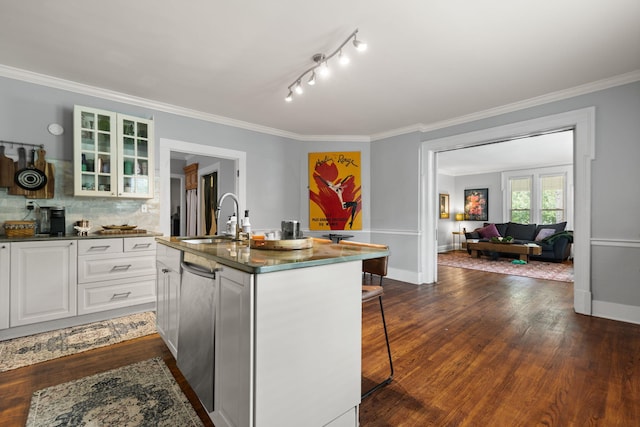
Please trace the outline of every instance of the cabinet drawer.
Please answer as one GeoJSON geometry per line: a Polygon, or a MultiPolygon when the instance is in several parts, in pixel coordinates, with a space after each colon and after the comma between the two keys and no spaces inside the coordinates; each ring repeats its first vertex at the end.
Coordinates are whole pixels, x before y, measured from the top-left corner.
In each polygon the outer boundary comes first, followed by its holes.
{"type": "Polygon", "coordinates": [[[137,280],[133,283],[127,279],[112,281],[78,285],[78,314],[84,314],[151,302],[155,302],[155,276],[150,276],[141,280],[137,280]]]}
{"type": "Polygon", "coordinates": [[[154,237],[140,237],[136,238],[124,238],[124,252],[135,252],[155,250],[156,248],[156,242],[154,237]]]}
{"type": "Polygon", "coordinates": [[[101,254],[123,253],[123,238],[114,238],[112,239],[96,239],[78,240],[78,256],[86,255],[101,254]]]}
{"type": "Polygon", "coordinates": [[[78,258],[78,283],[87,283],[108,280],[136,277],[147,275],[155,275],[155,253],[147,254],[120,253],[122,254],[112,254],[107,257],[100,255],[88,255],[78,258]]]}

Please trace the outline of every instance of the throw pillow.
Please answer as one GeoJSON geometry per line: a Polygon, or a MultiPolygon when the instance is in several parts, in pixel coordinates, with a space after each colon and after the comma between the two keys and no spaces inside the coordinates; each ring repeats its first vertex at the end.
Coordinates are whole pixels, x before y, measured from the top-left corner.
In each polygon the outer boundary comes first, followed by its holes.
{"type": "Polygon", "coordinates": [[[535,241],[540,241],[554,234],[556,234],[556,230],[552,228],[542,228],[540,230],[535,238],[535,241]]]}
{"type": "Polygon", "coordinates": [[[500,235],[495,225],[496,224],[490,224],[478,230],[477,230],[480,236],[485,239],[489,239],[493,237],[500,237],[500,235]]]}
{"type": "Polygon", "coordinates": [[[536,236],[542,229],[553,229],[557,233],[564,231],[566,227],[566,221],[554,224],[542,224],[538,225],[536,232],[536,236]]]}

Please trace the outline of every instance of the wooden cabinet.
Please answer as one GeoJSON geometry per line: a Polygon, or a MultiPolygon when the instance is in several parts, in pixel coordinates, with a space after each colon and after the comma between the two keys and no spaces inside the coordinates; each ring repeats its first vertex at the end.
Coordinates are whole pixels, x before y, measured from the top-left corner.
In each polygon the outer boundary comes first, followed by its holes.
{"type": "Polygon", "coordinates": [[[156,324],[158,332],[165,342],[173,355],[177,360],[180,295],[181,283],[180,264],[182,256],[182,252],[164,245],[157,245],[156,256],[157,275],[156,284],[156,296],[157,300],[156,315],[156,324]]]}
{"type": "Polygon", "coordinates": [[[11,327],[59,319],[76,315],[76,309],[77,245],[75,240],[54,240],[50,241],[26,242],[11,242],[10,295],[10,323],[11,327]]]}
{"type": "Polygon", "coordinates": [[[131,306],[155,301],[156,278],[155,273],[155,239],[151,237],[96,239],[80,240],[78,246],[78,314],[84,314],[131,306]]]}
{"type": "Polygon", "coordinates": [[[10,243],[0,243],[0,329],[4,329],[9,328],[10,298],[10,243]]]}
{"type": "Polygon", "coordinates": [[[75,106],[74,111],[74,195],[80,196],[143,198],[153,198],[154,168],[154,125],[152,120],[145,119],[82,106],[75,106]]]}
{"type": "Polygon", "coordinates": [[[198,188],[198,171],[199,163],[193,163],[184,167],[183,169],[185,176],[185,190],[192,190],[198,188]]]}

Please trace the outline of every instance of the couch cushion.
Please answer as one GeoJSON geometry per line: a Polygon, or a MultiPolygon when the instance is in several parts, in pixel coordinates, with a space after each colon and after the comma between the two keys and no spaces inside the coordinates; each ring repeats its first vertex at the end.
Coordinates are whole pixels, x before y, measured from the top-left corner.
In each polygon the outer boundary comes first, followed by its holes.
{"type": "Polygon", "coordinates": [[[556,230],[552,228],[540,228],[535,238],[535,241],[538,242],[556,233],[556,230]]]}
{"type": "Polygon", "coordinates": [[[510,236],[517,240],[530,241],[534,241],[536,230],[536,224],[521,224],[509,222],[507,227],[506,236],[510,236]]]}
{"type": "Polygon", "coordinates": [[[490,224],[486,226],[477,230],[477,231],[481,237],[485,239],[489,239],[493,237],[500,237],[500,233],[498,231],[495,225],[496,224],[490,224]]]}
{"type": "Polygon", "coordinates": [[[480,239],[480,236],[477,230],[474,230],[470,232],[465,232],[465,238],[468,239],[480,239]]]}

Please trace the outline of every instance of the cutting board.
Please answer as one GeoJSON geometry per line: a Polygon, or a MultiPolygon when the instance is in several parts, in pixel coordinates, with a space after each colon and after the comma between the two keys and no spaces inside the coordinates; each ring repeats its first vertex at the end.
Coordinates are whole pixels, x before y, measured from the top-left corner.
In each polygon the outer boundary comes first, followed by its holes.
{"type": "Polygon", "coordinates": [[[12,159],[5,156],[5,147],[0,145],[0,187],[9,187],[13,185],[14,181],[14,177],[15,171],[14,162],[12,159]]]}
{"type": "MultiPolygon", "coordinates": [[[[14,163],[14,171],[17,171],[24,169],[27,165],[27,159],[26,150],[22,147],[18,147],[18,161],[14,163]]],[[[14,177],[13,181],[11,185],[8,189],[8,194],[13,195],[26,195],[27,191],[22,188],[15,183],[15,172],[14,173],[14,177]]]]}
{"type": "Polygon", "coordinates": [[[47,182],[45,186],[38,190],[30,191],[26,190],[25,194],[26,198],[37,199],[50,199],[54,197],[55,182],[54,179],[54,165],[47,162],[45,158],[46,152],[43,148],[37,151],[38,158],[34,162],[34,167],[44,172],[47,178],[47,182]]]}

